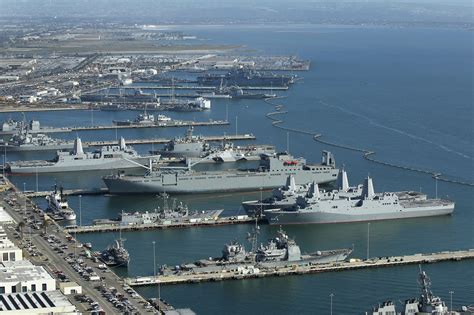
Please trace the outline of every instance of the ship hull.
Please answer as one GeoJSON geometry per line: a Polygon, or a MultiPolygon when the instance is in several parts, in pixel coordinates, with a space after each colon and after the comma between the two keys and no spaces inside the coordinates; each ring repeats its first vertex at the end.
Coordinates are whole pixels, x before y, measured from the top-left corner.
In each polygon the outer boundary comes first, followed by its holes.
{"type": "Polygon", "coordinates": [[[251,191],[259,189],[270,189],[280,187],[285,185],[287,179],[290,174],[294,176],[296,184],[306,184],[314,181],[315,183],[322,184],[332,182],[337,178],[338,169],[334,169],[323,171],[309,171],[293,172],[289,171],[273,172],[245,172],[243,171],[234,173],[230,172],[222,173],[217,172],[195,173],[188,175],[179,175],[174,173],[168,174],[162,174],[152,177],[148,176],[144,177],[126,176],[121,177],[117,176],[106,176],[103,179],[110,193],[120,194],[129,193],[135,194],[144,193],[157,193],[162,192],[178,194],[179,193],[206,193],[221,192],[244,191],[251,191]]]}
{"type": "Polygon", "coordinates": [[[382,212],[377,213],[373,211],[369,212],[360,211],[359,213],[335,213],[319,211],[265,211],[265,218],[270,225],[306,224],[319,224],[342,223],[361,222],[368,221],[387,220],[413,218],[449,215],[453,213],[454,209],[454,203],[453,205],[443,206],[422,207],[412,208],[405,208],[402,210],[382,212]]]}
{"type": "Polygon", "coordinates": [[[37,146],[22,146],[4,145],[0,146],[0,151],[6,150],[8,152],[15,152],[36,151],[53,151],[69,149],[73,149],[74,145],[73,143],[68,143],[64,144],[53,145],[37,146]]]}
{"type": "MultiPolygon", "coordinates": [[[[10,165],[9,169],[12,174],[23,174],[46,173],[71,172],[103,170],[114,170],[127,169],[140,168],[140,166],[123,159],[114,159],[110,161],[106,160],[94,161],[94,163],[79,163],[83,161],[77,161],[77,163],[72,164],[56,164],[41,166],[22,166],[10,165]]],[[[149,164],[149,159],[156,159],[160,156],[152,156],[148,157],[134,158],[130,160],[145,166],[149,164]]]]}

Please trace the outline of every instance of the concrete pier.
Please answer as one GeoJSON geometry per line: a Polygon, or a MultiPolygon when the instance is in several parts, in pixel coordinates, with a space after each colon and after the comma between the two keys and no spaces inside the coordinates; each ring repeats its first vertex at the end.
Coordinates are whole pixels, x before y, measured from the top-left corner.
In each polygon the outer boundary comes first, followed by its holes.
{"type": "Polygon", "coordinates": [[[185,228],[198,227],[210,227],[226,225],[255,223],[255,219],[248,217],[244,218],[232,217],[222,217],[215,220],[206,220],[194,222],[182,221],[184,222],[172,222],[167,224],[159,223],[140,224],[132,225],[120,225],[117,221],[117,224],[103,224],[87,226],[80,226],[66,229],[70,233],[94,233],[101,232],[124,231],[139,231],[157,229],[185,228]]]}
{"type": "Polygon", "coordinates": [[[218,126],[229,125],[229,121],[219,120],[214,121],[204,121],[200,122],[192,121],[176,121],[166,122],[158,124],[146,124],[116,125],[94,126],[86,126],[72,127],[67,131],[89,131],[102,130],[125,129],[131,129],[154,128],[179,127],[183,127],[210,126],[218,126]]]}
{"type": "MultiPolygon", "coordinates": [[[[207,142],[226,141],[249,140],[256,140],[255,136],[251,134],[245,134],[241,135],[234,135],[212,136],[204,136],[200,138],[207,142]]],[[[126,139],[126,143],[129,145],[140,144],[163,144],[167,143],[171,141],[171,139],[163,138],[154,138],[150,139],[126,139]]],[[[104,140],[100,141],[95,141],[83,142],[84,145],[91,146],[99,146],[112,145],[116,145],[117,141],[115,140],[104,140]]]]}
{"type": "Polygon", "coordinates": [[[195,283],[213,281],[236,280],[278,276],[300,275],[327,272],[331,272],[371,268],[390,267],[416,264],[433,263],[447,261],[459,261],[469,259],[474,259],[474,249],[468,249],[470,250],[446,251],[424,254],[417,254],[369,259],[364,261],[357,259],[353,259],[348,262],[340,262],[328,264],[318,264],[297,266],[290,263],[286,267],[260,268],[258,265],[254,266],[248,265],[243,267],[238,270],[224,270],[216,272],[207,273],[193,272],[183,272],[171,275],[166,275],[143,277],[127,278],[123,280],[130,286],[142,286],[159,284],[176,284],[195,283]]]}

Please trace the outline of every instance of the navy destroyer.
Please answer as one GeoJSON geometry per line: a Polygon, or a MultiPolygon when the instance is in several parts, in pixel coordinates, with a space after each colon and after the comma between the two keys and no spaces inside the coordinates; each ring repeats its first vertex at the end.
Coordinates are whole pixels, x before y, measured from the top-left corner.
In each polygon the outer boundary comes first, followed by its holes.
{"type": "Polygon", "coordinates": [[[125,240],[120,237],[116,241],[115,239],[114,244],[109,246],[103,251],[101,252],[99,257],[105,264],[109,266],[128,267],[129,261],[130,261],[130,257],[128,252],[125,248],[123,244],[125,240]]]}
{"type": "Polygon", "coordinates": [[[364,313],[367,315],[421,315],[427,314],[446,315],[453,315],[474,314],[474,307],[463,306],[460,311],[449,310],[444,301],[439,297],[434,295],[431,290],[431,281],[425,271],[422,271],[420,266],[418,281],[420,288],[420,296],[416,298],[411,298],[404,301],[402,311],[397,310],[396,304],[392,301],[386,301],[376,306],[369,312],[364,313]]]}
{"type": "Polygon", "coordinates": [[[454,210],[455,203],[449,200],[437,199],[428,199],[427,195],[416,192],[397,192],[375,193],[371,177],[367,177],[364,182],[361,195],[357,196],[349,196],[344,194],[340,194],[339,191],[330,192],[326,197],[322,198],[317,184],[311,185],[310,190],[306,196],[298,198],[296,207],[284,209],[272,209],[264,211],[264,217],[271,224],[286,224],[339,223],[382,220],[434,216],[447,215],[451,214],[454,210]]]}
{"type": "Polygon", "coordinates": [[[313,264],[322,264],[343,261],[352,253],[352,249],[338,249],[322,251],[318,251],[307,254],[302,254],[300,247],[281,228],[277,232],[277,236],[269,240],[267,244],[258,246],[257,237],[259,230],[257,225],[251,234],[250,232],[247,238],[252,245],[251,251],[247,251],[244,245],[235,241],[229,243],[224,246],[221,257],[202,259],[193,263],[185,264],[171,268],[165,266],[161,268],[160,273],[164,275],[174,273],[199,271],[200,272],[213,272],[227,270],[235,270],[242,267],[255,267],[263,269],[271,269],[276,267],[280,267],[313,264]]]}
{"type": "Polygon", "coordinates": [[[104,146],[100,149],[92,152],[84,152],[81,139],[76,137],[72,151],[58,151],[54,160],[47,161],[43,160],[25,161],[17,161],[8,163],[7,170],[14,174],[25,173],[25,174],[81,171],[100,170],[117,170],[144,167],[152,162],[158,162],[160,155],[148,156],[141,156],[132,148],[126,145],[124,138],[120,137],[118,145],[108,146],[104,146]]]}
{"type": "Polygon", "coordinates": [[[176,193],[208,193],[232,191],[250,191],[260,189],[270,189],[280,187],[284,185],[288,176],[293,174],[296,184],[304,184],[312,182],[319,183],[328,183],[336,180],[338,172],[333,156],[329,151],[323,151],[322,164],[307,164],[304,158],[296,158],[286,153],[279,153],[262,159],[258,168],[252,169],[197,172],[189,167],[162,167],[156,170],[150,170],[144,175],[127,175],[121,174],[105,176],[103,179],[110,193],[120,194],[127,193],[155,193],[159,192],[176,193]]]}
{"type": "Polygon", "coordinates": [[[159,195],[163,201],[162,208],[158,207],[152,211],[138,212],[140,211],[132,212],[124,212],[123,210],[116,220],[104,219],[97,219],[93,221],[93,225],[102,225],[107,224],[127,226],[132,225],[163,224],[168,224],[184,222],[198,222],[212,220],[217,220],[220,215],[223,211],[223,209],[213,210],[205,210],[201,211],[193,210],[189,210],[186,204],[179,202],[175,199],[173,199],[171,207],[168,206],[168,202],[169,194],[163,193],[159,195]]]}
{"type": "Polygon", "coordinates": [[[7,141],[0,140],[0,150],[13,151],[48,151],[66,149],[72,149],[74,145],[74,142],[60,139],[54,139],[42,133],[32,134],[28,130],[24,129],[15,134],[7,141]]]}

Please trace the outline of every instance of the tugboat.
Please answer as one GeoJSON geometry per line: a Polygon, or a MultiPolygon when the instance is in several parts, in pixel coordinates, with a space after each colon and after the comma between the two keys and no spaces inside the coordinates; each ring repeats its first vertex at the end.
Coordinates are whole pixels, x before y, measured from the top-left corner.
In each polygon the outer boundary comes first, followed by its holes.
{"type": "Polygon", "coordinates": [[[76,215],[74,211],[69,207],[68,202],[66,198],[63,193],[63,187],[60,187],[59,193],[56,184],[54,186],[54,191],[48,196],[46,198],[48,202],[48,209],[55,213],[60,215],[65,220],[71,221],[76,219],[76,215]]]}
{"type": "Polygon", "coordinates": [[[123,244],[125,240],[121,238],[121,232],[120,237],[111,245],[106,248],[105,250],[100,253],[100,260],[109,266],[128,267],[129,261],[130,261],[130,257],[128,252],[125,248],[123,244]]]}

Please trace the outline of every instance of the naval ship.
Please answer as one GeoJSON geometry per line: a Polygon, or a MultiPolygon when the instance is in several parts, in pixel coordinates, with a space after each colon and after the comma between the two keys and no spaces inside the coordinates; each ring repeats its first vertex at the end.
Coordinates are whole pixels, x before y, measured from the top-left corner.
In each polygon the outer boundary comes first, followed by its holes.
{"type": "Polygon", "coordinates": [[[60,187],[59,192],[56,185],[54,185],[54,190],[45,198],[48,202],[48,210],[49,210],[63,218],[65,220],[75,220],[76,216],[75,212],[69,207],[68,202],[66,198],[63,193],[63,187],[60,187]]]}
{"type": "Polygon", "coordinates": [[[62,127],[51,127],[41,126],[39,121],[35,120],[31,120],[28,124],[24,121],[18,121],[10,119],[3,122],[0,132],[0,135],[11,135],[19,133],[22,130],[28,130],[28,132],[33,134],[38,133],[57,133],[70,132],[71,130],[70,128],[62,127]]]}
{"type": "Polygon", "coordinates": [[[74,142],[60,139],[54,139],[42,133],[32,134],[26,129],[22,129],[17,133],[12,136],[10,140],[6,141],[0,140],[0,151],[6,150],[7,151],[47,151],[67,149],[72,149],[74,145],[74,142]]]}
{"type": "Polygon", "coordinates": [[[190,211],[186,205],[173,199],[172,206],[168,207],[168,202],[169,194],[163,193],[159,195],[163,200],[163,204],[162,208],[158,207],[154,211],[136,212],[122,212],[116,220],[104,219],[97,219],[93,221],[93,225],[98,225],[111,224],[127,226],[132,225],[161,224],[168,224],[184,222],[196,222],[212,220],[217,220],[220,215],[223,211],[223,209],[214,210],[190,211]]]}
{"type": "Polygon", "coordinates": [[[234,241],[225,245],[221,257],[202,259],[193,263],[180,265],[173,268],[165,267],[161,268],[160,273],[164,275],[174,273],[199,271],[200,272],[213,272],[225,270],[235,270],[241,267],[252,266],[264,269],[272,269],[276,267],[280,267],[313,264],[323,264],[343,261],[352,253],[352,249],[338,249],[322,251],[318,251],[307,254],[302,254],[299,246],[280,228],[275,237],[269,240],[267,244],[258,246],[257,237],[259,229],[257,225],[254,230],[247,237],[252,245],[251,251],[247,251],[244,245],[234,241]]]}
{"type": "Polygon", "coordinates": [[[207,86],[235,86],[235,85],[243,87],[254,86],[264,86],[268,87],[272,86],[276,87],[287,86],[295,82],[295,76],[288,75],[258,72],[254,70],[242,68],[236,68],[224,74],[209,73],[203,76],[197,77],[197,81],[200,85],[207,86]]]}
{"type": "Polygon", "coordinates": [[[123,173],[102,177],[110,193],[120,194],[129,193],[156,193],[160,192],[175,193],[206,193],[240,191],[251,191],[259,189],[271,189],[283,186],[288,176],[293,174],[296,184],[304,184],[312,182],[319,183],[327,183],[335,181],[338,173],[333,156],[329,151],[323,151],[322,164],[307,164],[304,158],[296,158],[286,153],[279,153],[272,156],[262,158],[259,167],[255,169],[240,169],[216,171],[195,171],[189,167],[162,167],[157,170],[150,170],[144,175],[125,175],[123,173]]]}
{"type": "MultiPolygon", "coordinates": [[[[242,202],[242,206],[249,216],[262,216],[264,210],[275,209],[280,209],[284,210],[296,207],[298,198],[303,198],[311,192],[310,188],[314,189],[315,187],[314,183],[312,183],[301,185],[296,185],[293,174],[287,178],[286,186],[274,189],[271,196],[262,200],[251,200],[242,202]]],[[[337,179],[338,195],[352,197],[360,196],[362,192],[362,184],[355,187],[350,187],[348,181],[347,173],[343,168],[339,172],[337,179]]],[[[327,192],[321,189],[320,196],[323,199],[331,199],[336,191],[331,191],[327,192]]]]}
{"type": "Polygon", "coordinates": [[[18,161],[8,163],[7,170],[13,174],[28,173],[43,173],[64,172],[79,171],[102,170],[117,170],[144,167],[154,161],[159,161],[160,155],[148,156],[141,156],[132,148],[126,145],[124,138],[121,137],[118,145],[108,146],[104,146],[100,149],[92,152],[84,152],[81,140],[80,138],[75,138],[74,147],[72,151],[58,151],[54,160],[48,161],[41,160],[31,161],[18,161]]]}
{"type": "Polygon", "coordinates": [[[100,260],[109,266],[128,267],[130,259],[129,253],[126,249],[123,244],[125,240],[120,237],[116,241],[115,239],[114,244],[109,246],[103,251],[99,255],[100,260]]]}
{"type": "Polygon", "coordinates": [[[474,314],[474,306],[463,306],[460,311],[449,310],[445,303],[441,298],[434,295],[431,290],[431,281],[425,271],[422,271],[420,266],[420,271],[418,279],[418,282],[420,286],[420,297],[408,299],[403,303],[403,309],[400,313],[393,301],[386,301],[376,306],[369,312],[365,312],[366,315],[426,315],[430,314],[443,315],[455,315],[474,314]]]}
{"type": "Polygon", "coordinates": [[[455,203],[449,200],[437,199],[428,199],[427,195],[416,192],[395,192],[375,193],[373,185],[372,178],[368,177],[364,181],[363,187],[361,195],[357,196],[340,195],[338,191],[330,192],[326,197],[322,198],[317,184],[312,185],[307,196],[298,198],[296,207],[287,209],[272,209],[264,211],[264,217],[271,224],[308,224],[339,223],[409,218],[446,215],[451,214],[454,210],[455,203]]]}
{"type": "Polygon", "coordinates": [[[210,150],[210,145],[203,140],[201,136],[194,136],[193,133],[194,128],[190,126],[187,130],[184,137],[177,137],[166,143],[163,150],[154,151],[150,151],[151,154],[159,154],[164,157],[186,158],[187,157],[197,157],[201,158],[208,154],[210,150]]]}

